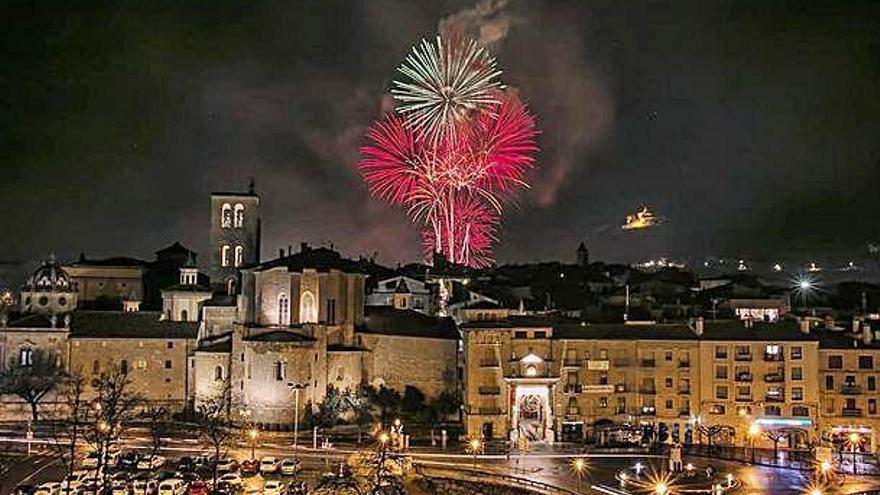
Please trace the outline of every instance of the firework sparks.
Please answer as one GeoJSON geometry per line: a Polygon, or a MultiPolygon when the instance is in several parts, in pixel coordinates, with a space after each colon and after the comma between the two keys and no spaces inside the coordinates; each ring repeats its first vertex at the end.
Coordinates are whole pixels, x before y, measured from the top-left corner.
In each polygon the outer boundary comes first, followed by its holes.
{"type": "Polygon", "coordinates": [[[503,88],[497,78],[501,74],[493,57],[473,40],[466,40],[457,35],[444,38],[438,36],[433,44],[425,40],[415,47],[398,70],[407,80],[393,80],[392,96],[401,103],[396,111],[404,116],[408,126],[421,132],[419,136],[431,138],[435,143],[448,139],[454,139],[459,126],[475,112],[488,111],[491,106],[497,103],[496,90],[503,88]]]}
{"type": "Polygon", "coordinates": [[[526,187],[525,175],[534,165],[534,155],[537,151],[535,119],[515,95],[505,94],[494,79],[498,74],[494,60],[476,43],[455,38],[448,42],[438,37],[436,46],[423,41],[411,54],[400,70],[417,83],[396,83],[392,92],[402,104],[397,108],[399,115],[389,114],[372,125],[366,134],[369,144],[361,148],[360,170],[373,195],[389,203],[403,206],[414,221],[424,226],[422,235],[426,254],[441,252],[451,261],[470,266],[486,266],[492,263],[491,251],[502,209],[502,201],[517,190],[526,187]]]}

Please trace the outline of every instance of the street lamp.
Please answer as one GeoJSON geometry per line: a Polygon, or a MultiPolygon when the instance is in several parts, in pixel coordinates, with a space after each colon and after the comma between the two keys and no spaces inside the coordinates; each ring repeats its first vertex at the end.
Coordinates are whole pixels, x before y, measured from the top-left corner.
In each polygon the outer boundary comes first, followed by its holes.
{"type": "Polygon", "coordinates": [[[473,457],[473,469],[476,470],[477,458],[478,453],[481,451],[483,444],[480,438],[472,438],[468,443],[468,449],[472,453],[473,457]]]}
{"type": "Polygon", "coordinates": [[[856,432],[851,432],[848,436],[848,443],[850,444],[852,451],[853,471],[853,475],[857,475],[857,461],[856,450],[861,441],[860,435],[856,432]]]}
{"type": "Polygon", "coordinates": [[[665,495],[669,492],[669,488],[667,484],[665,482],[661,481],[655,485],[654,492],[657,495],[665,495]]]}
{"type": "Polygon", "coordinates": [[[752,423],[748,430],[748,435],[750,440],[751,452],[751,463],[754,464],[755,462],[755,438],[761,433],[760,427],[756,423],[752,423]]]}
{"type": "Polygon", "coordinates": [[[575,474],[577,481],[577,492],[580,493],[581,491],[581,480],[585,471],[587,467],[587,462],[585,458],[581,457],[577,457],[571,462],[571,467],[575,474]]]}
{"type": "Polygon", "coordinates": [[[306,385],[289,381],[287,384],[294,393],[294,460],[297,460],[298,444],[298,428],[299,406],[299,392],[306,387],[306,385]]]}
{"type": "Polygon", "coordinates": [[[251,443],[251,459],[255,459],[255,445],[258,434],[258,430],[255,428],[251,428],[248,433],[251,443]]]}

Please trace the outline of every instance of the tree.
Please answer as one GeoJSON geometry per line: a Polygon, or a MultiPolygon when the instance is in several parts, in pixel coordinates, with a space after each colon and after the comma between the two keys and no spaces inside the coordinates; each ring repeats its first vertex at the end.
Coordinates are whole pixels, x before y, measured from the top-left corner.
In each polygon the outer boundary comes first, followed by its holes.
{"type": "Polygon", "coordinates": [[[384,425],[391,415],[396,415],[399,413],[401,401],[401,397],[399,392],[393,389],[381,385],[379,389],[376,392],[374,403],[379,407],[380,413],[380,420],[384,425]]]}
{"type": "Polygon", "coordinates": [[[788,437],[788,432],[784,430],[767,430],[763,431],[763,435],[769,440],[773,443],[773,458],[774,464],[778,457],[778,446],[781,441],[788,437]]]}
{"type": "Polygon", "coordinates": [[[361,384],[355,392],[347,390],[343,397],[353,414],[353,419],[357,426],[358,430],[358,445],[361,445],[363,429],[371,424],[375,420],[372,413],[373,405],[370,400],[375,394],[375,389],[371,386],[367,384],[361,384]]]}
{"type": "Polygon", "coordinates": [[[450,415],[456,414],[460,413],[462,401],[460,393],[457,389],[447,389],[439,394],[437,398],[433,402],[434,406],[437,410],[440,422],[448,419],[450,415]]]}
{"type": "Polygon", "coordinates": [[[0,392],[18,396],[30,406],[31,419],[35,424],[39,418],[39,404],[62,380],[65,376],[65,372],[59,365],[58,356],[54,353],[36,349],[21,355],[20,363],[10,359],[8,367],[0,373],[0,392]]]}
{"type": "Polygon", "coordinates": [[[410,385],[406,385],[404,391],[400,404],[400,409],[407,419],[416,419],[418,415],[425,407],[425,395],[416,387],[410,385]]]}
{"type": "MultiPolygon", "coordinates": [[[[201,439],[206,442],[213,452],[215,461],[219,460],[233,442],[238,433],[235,427],[233,419],[233,402],[231,384],[227,377],[222,383],[214,395],[197,405],[195,413],[197,426],[201,439]]],[[[216,485],[218,475],[217,468],[217,462],[213,462],[213,485],[216,485]]]]}
{"type": "Polygon", "coordinates": [[[61,461],[65,470],[65,492],[70,494],[69,476],[76,469],[76,452],[78,443],[83,439],[84,431],[91,420],[91,409],[84,397],[86,382],[80,373],[74,372],[66,377],[60,387],[62,391],[58,407],[54,412],[49,432],[54,441],[50,443],[50,447],[54,450],[55,458],[61,461]]]}
{"type": "Polygon", "coordinates": [[[105,469],[108,454],[111,448],[119,443],[121,437],[125,430],[137,416],[139,407],[143,404],[142,398],[130,390],[131,384],[128,366],[113,365],[108,370],[92,380],[91,385],[95,395],[91,403],[92,412],[90,421],[85,430],[85,438],[99,454],[96,472],[103,473],[100,488],[105,491],[109,488],[109,471],[105,469]]]}
{"type": "Polygon", "coordinates": [[[166,407],[151,403],[141,412],[141,417],[146,423],[150,433],[152,450],[150,455],[156,456],[163,445],[163,437],[169,436],[170,428],[170,414],[166,407]]]}

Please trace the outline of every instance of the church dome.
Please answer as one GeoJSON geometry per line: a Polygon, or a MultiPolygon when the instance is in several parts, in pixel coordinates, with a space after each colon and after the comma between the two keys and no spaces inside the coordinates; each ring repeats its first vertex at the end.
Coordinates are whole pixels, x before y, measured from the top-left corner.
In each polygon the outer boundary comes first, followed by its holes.
{"type": "Polygon", "coordinates": [[[54,292],[68,292],[73,290],[73,285],[68,274],[64,270],[55,260],[53,255],[49,262],[44,262],[28,279],[24,290],[54,292]]]}

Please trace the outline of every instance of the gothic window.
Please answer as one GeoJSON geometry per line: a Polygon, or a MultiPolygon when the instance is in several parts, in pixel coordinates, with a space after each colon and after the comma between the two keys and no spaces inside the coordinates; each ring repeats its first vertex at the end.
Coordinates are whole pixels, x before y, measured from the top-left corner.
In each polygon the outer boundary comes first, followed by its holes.
{"type": "Polygon", "coordinates": [[[314,295],[310,291],[306,291],[301,295],[300,308],[300,323],[317,323],[318,321],[317,307],[314,295]]]}
{"type": "Polygon", "coordinates": [[[240,203],[235,205],[234,210],[234,225],[237,229],[243,227],[244,219],[244,206],[240,203]]]}
{"type": "Polygon", "coordinates": [[[327,300],[327,314],[326,319],[328,324],[332,325],[336,324],[336,303],[335,299],[331,298],[327,300]]]}
{"type": "Polygon", "coordinates": [[[223,380],[223,367],[219,365],[215,367],[214,376],[214,380],[218,382],[223,380]]]}
{"type": "Polygon", "coordinates": [[[188,321],[188,314],[187,310],[182,310],[181,313],[181,321],[187,322],[188,321]]]}
{"type": "Polygon", "coordinates": [[[286,363],[280,361],[275,363],[274,369],[275,373],[275,381],[284,381],[286,378],[286,363]]]}
{"type": "Polygon", "coordinates": [[[290,321],[289,316],[289,300],[287,295],[283,293],[278,295],[278,308],[277,312],[278,316],[278,324],[283,326],[289,324],[290,321]]]}
{"type": "Polygon", "coordinates": [[[242,265],[243,263],[243,246],[239,245],[236,245],[234,251],[234,266],[238,267],[242,265]]]}
{"type": "Polygon", "coordinates": [[[223,245],[220,250],[220,256],[221,266],[225,267],[229,266],[230,262],[230,247],[227,245],[223,245]]]}
{"type": "Polygon", "coordinates": [[[223,203],[221,211],[221,228],[227,228],[232,227],[232,219],[233,214],[231,205],[227,203],[223,203]]]}
{"type": "Polygon", "coordinates": [[[227,295],[235,295],[236,291],[236,280],[231,278],[227,280],[227,295]]]}
{"type": "Polygon", "coordinates": [[[28,366],[28,367],[33,365],[33,349],[25,347],[20,350],[19,359],[19,365],[22,366],[28,366]]]}

